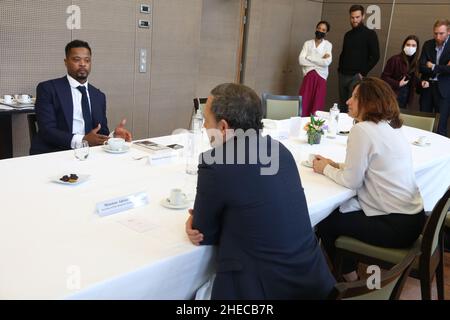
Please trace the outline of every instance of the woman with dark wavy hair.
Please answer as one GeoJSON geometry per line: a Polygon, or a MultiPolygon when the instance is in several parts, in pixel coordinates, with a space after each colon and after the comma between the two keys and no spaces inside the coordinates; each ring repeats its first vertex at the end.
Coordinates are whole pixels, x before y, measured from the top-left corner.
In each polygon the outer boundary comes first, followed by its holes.
{"type": "MultiPolygon", "coordinates": [[[[379,78],[369,77],[363,79],[354,89],[351,97],[347,102],[349,113],[357,122],[352,128],[348,137],[345,163],[340,164],[318,155],[313,162],[314,171],[325,175],[339,184],[356,191],[356,196],[344,203],[318,225],[318,233],[330,258],[334,260],[335,250],[335,240],[342,235],[349,236],[370,244],[383,247],[402,248],[411,246],[419,235],[425,222],[422,197],[415,180],[410,144],[401,130],[402,122],[395,94],[389,85],[379,78]]],[[[357,266],[356,261],[344,260],[343,268],[344,276],[349,282],[358,279],[355,271],[357,266]]]]}
{"type": "Polygon", "coordinates": [[[400,108],[406,108],[412,101],[416,88],[420,88],[419,69],[419,65],[418,60],[420,55],[418,51],[420,47],[419,38],[414,35],[409,35],[404,39],[402,46],[402,50],[400,53],[393,56],[388,60],[381,76],[381,78],[389,84],[396,94],[398,103],[400,108]]]}

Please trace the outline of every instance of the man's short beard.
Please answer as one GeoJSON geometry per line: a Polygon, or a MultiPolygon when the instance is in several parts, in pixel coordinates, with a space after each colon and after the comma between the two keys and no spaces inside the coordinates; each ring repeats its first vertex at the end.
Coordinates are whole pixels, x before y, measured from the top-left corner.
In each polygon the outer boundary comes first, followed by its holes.
{"type": "Polygon", "coordinates": [[[88,78],[88,74],[84,75],[78,75],[77,73],[76,78],[76,80],[86,80],[88,78]]]}

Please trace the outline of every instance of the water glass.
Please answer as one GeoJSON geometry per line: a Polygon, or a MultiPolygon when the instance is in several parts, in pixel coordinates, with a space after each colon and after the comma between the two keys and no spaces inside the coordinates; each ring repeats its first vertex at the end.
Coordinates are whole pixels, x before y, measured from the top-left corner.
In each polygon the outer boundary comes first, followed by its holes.
{"type": "Polygon", "coordinates": [[[89,145],[87,141],[85,140],[83,140],[80,144],[75,147],[74,152],[76,158],[82,161],[87,159],[87,158],[89,154],[89,145]]]}
{"type": "Polygon", "coordinates": [[[186,173],[193,175],[196,175],[198,170],[198,158],[200,153],[201,137],[202,139],[201,133],[193,132],[192,131],[186,134],[186,146],[185,150],[186,164],[186,173]]]}

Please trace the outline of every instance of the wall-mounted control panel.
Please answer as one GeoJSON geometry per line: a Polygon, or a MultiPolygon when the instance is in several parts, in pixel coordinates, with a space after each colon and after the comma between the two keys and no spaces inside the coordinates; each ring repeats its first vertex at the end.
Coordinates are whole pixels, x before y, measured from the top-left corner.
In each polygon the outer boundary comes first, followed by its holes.
{"type": "Polygon", "coordinates": [[[151,26],[151,24],[149,20],[139,20],[138,22],[138,26],[141,28],[150,28],[151,26]]]}
{"type": "Polygon", "coordinates": [[[151,13],[151,9],[150,5],[146,4],[141,4],[140,7],[140,12],[142,13],[149,14],[151,13]]]}

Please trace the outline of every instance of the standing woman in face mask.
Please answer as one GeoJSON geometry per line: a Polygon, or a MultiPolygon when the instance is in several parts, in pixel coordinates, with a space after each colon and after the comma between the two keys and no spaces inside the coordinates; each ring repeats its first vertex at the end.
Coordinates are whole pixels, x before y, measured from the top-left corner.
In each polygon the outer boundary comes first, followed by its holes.
{"type": "Polygon", "coordinates": [[[419,40],[417,36],[413,35],[409,35],[403,42],[401,53],[393,56],[388,60],[382,74],[381,78],[387,82],[392,88],[396,94],[400,108],[406,108],[412,101],[415,89],[420,87],[420,81],[418,76],[419,68],[419,62],[418,64],[419,54],[418,50],[419,46],[419,40]]]}
{"type": "Polygon", "coordinates": [[[316,25],[315,39],[309,40],[304,43],[303,48],[299,56],[299,63],[302,68],[304,76],[301,86],[299,90],[299,95],[302,96],[302,116],[309,116],[319,110],[323,110],[325,105],[326,91],[326,85],[328,74],[328,67],[332,61],[332,44],[328,41],[324,39],[326,35],[330,30],[330,24],[326,21],[321,21],[316,25]]]}

